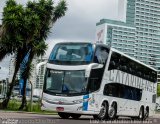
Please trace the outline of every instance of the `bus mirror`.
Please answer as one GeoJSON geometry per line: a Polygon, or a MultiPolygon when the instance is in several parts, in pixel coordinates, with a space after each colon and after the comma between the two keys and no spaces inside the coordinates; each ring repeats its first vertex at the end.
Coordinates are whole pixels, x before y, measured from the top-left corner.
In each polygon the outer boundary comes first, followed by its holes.
{"type": "Polygon", "coordinates": [[[48,62],[40,62],[42,63],[38,63],[36,67],[36,75],[39,75],[39,70],[41,66],[46,64],[48,62]]]}
{"type": "Polygon", "coordinates": [[[95,63],[91,64],[86,68],[85,74],[85,77],[89,77],[90,76],[90,72],[92,68],[95,68],[99,66],[99,64],[95,63]]]}

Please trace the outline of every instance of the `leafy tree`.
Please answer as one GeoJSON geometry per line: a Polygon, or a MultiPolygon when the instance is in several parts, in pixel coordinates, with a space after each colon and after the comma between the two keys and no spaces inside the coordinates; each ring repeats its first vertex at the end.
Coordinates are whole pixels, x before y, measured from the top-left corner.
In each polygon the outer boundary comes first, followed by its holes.
{"type": "Polygon", "coordinates": [[[9,87],[9,91],[7,93],[6,99],[3,101],[2,106],[4,108],[6,108],[8,104],[11,94],[15,81],[17,72],[18,72],[20,65],[24,57],[27,52],[25,41],[22,34],[26,33],[23,30],[23,18],[24,10],[22,5],[18,5],[14,0],[10,0],[6,2],[6,6],[4,7],[3,14],[1,31],[0,48],[0,60],[1,60],[7,55],[13,54],[14,52],[16,60],[15,61],[15,68],[12,80],[9,87]]]}
{"type": "Polygon", "coordinates": [[[26,7],[22,7],[24,6],[18,4],[13,0],[8,0],[4,9],[2,23],[2,29],[0,45],[0,60],[2,60],[6,55],[14,53],[16,57],[15,67],[15,71],[10,86],[9,92],[7,93],[7,97],[3,102],[2,107],[6,108],[9,101],[15,80],[16,75],[20,67],[20,66],[28,52],[29,52],[29,57],[27,62],[26,63],[26,67],[23,71],[22,76],[24,79],[24,92],[22,102],[22,106],[19,108],[21,109],[23,108],[26,100],[25,99],[26,81],[29,77],[29,74],[31,70],[30,66],[32,61],[35,56],[39,56],[44,54],[47,47],[45,41],[53,25],[60,17],[64,16],[67,9],[65,1],[61,0],[57,6],[54,6],[54,4],[52,0],[48,0],[30,1],[27,3],[26,7]]]}

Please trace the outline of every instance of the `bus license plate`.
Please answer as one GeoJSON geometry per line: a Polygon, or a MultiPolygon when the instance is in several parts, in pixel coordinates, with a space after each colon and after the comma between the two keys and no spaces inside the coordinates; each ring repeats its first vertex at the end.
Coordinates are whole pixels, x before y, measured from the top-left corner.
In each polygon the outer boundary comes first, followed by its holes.
{"type": "Polygon", "coordinates": [[[62,107],[57,107],[56,110],[59,111],[64,111],[64,108],[62,107]]]}

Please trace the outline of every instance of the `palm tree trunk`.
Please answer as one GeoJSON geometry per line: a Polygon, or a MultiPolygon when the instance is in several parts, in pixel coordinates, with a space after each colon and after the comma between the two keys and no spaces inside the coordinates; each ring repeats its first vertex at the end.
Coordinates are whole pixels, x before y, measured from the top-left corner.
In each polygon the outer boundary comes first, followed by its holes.
{"type": "Polygon", "coordinates": [[[22,99],[22,103],[19,109],[19,110],[23,110],[27,105],[26,94],[26,89],[27,79],[25,77],[24,82],[23,88],[23,92],[22,97],[23,95],[22,99]]]}
{"type": "Polygon", "coordinates": [[[33,50],[31,50],[28,61],[26,64],[27,66],[24,72],[26,74],[22,74],[23,76],[22,77],[24,80],[23,93],[22,99],[22,103],[19,109],[19,110],[23,110],[24,108],[24,106],[25,108],[27,104],[26,97],[26,88],[27,80],[29,77],[29,75],[31,70],[30,66],[31,68],[31,64],[34,57],[34,53],[31,51],[33,50]]]}

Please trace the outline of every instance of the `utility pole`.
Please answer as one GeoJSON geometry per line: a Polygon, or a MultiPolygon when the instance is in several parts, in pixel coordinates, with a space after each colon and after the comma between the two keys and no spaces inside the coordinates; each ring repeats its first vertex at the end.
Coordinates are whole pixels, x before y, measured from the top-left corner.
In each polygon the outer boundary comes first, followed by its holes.
{"type": "Polygon", "coordinates": [[[3,93],[4,99],[6,95],[5,92],[5,80],[2,80],[3,84],[3,93]]]}

